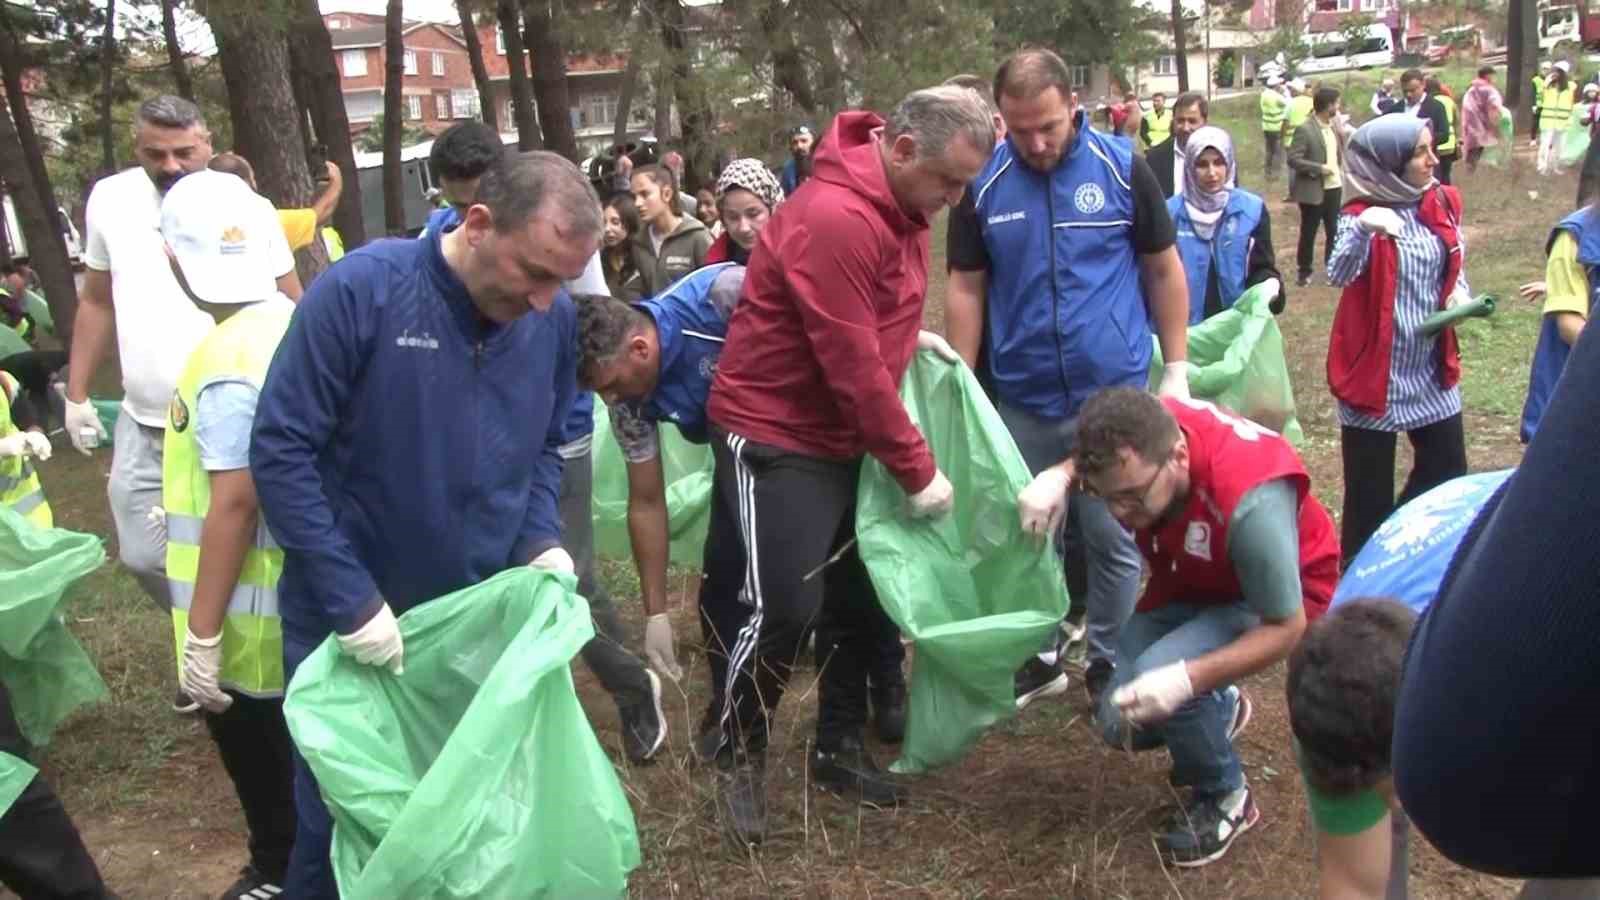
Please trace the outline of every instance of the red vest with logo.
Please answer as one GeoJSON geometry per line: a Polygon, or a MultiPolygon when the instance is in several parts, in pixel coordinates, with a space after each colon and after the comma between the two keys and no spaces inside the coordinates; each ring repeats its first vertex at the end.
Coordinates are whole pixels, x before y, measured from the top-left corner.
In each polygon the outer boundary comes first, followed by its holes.
{"type": "Polygon", "coordinates": [[[1244,593],[1228,554],[1228,527],[1239,501],[1252,489],[1273,479],[1288,478],[1299,496],[1298,536],[1303,605],[1308,620],[1314,620],[1327,609],[1338,580],[1339,541],[1330,516],[1310,492],[1310,478],[1291,444],[1276,433],[1205,402],[1162,399],[1185,435],[1189,451],[1191,484],[1187,506],[1157,530],[1141,529],[1136,534],[1137,543],[1153,571],[1137,609],[1143,612],[1173,602],[1222,605],[1238,602],[1244,593]]]}

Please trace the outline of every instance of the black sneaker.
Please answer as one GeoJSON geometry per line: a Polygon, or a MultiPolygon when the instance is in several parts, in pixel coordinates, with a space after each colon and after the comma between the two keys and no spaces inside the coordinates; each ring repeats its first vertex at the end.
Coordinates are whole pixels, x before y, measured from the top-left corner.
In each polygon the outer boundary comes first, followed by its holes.
{"type": "Polygon", "coordinates": [[[237,881],[221,894],[219,900],[270,900],[283,894],[282,887],[266,878],[253,866],[246,866],[241,871],[241,876],[237,881]]]}
{"type": "Polygon", "coordinates": [[[1036,699],[1061,694],[1069,688],[1069,678],[1057,664],[1044,662],[1036,655],[1031,657],[1014,675],[1014,689],[1017,709],[1021,710],[1036,699]]]}
{"type": "Polygon", "coordinates": [[[883,809],[895,807],[905,798],[906,788],[893,776],[879,768],[862,744],[860,738],[853,735],[840,739],[836,747],[825,749],[819,745],[813,752],[810,762],[810,778],[817,787],[837,793],[846,799],[857,799],[861,805],[883,809]]]}
{"type": "Polygon", "coordinates": [[[720,724],[721,704],[714,702],[709,705],[698,726],[692,748],[696,760],[703,764],[709,764],[715,761],[717,754],[721,747],[723,735],[720,724]]]}
{"type": "Polygon", "coordinates": [[[1158,838],[1158,844],[1175,866],[1189,868],[1204,866],[1219,859],[1227,853],[1234,839],[1259,823],[1260,813],[1247,786],[1232,794],[1219,797],[1199,798],[1186,810],[1180,809],[1169,823],[1169,830],[1158,838]]]}
{"type": "Polygon", "coordinates": [[[725,751],[718,758],[720,770],[717,777],[716,806],[718,820],[725,836],[740,850],[764,842],[767,824],[767,807],[764,756],[739,754],[737,759],[733,753],[725,751]]]}
{"type": "Polygon", "coordinates": [[[620,709],[621,729],[625,755],[632,764],[641,764],[650,760],[665,743],[667,734],[667,723],[662,710],[662,689],[659,677],[651,670],[646,667],[645,672],[650,684],[650,698],[633,706],[620,709]]]}
{"type": "Polygon", "coordinates": [[[906,687],[903,681],[896,681],[879,687],[875,687],[871,695],[874,730],[879,740],[889,744],[898,744],[903,742],[906,728],[907,708],[906,687]]]}
{"type": "Polygon", "coordinates": [[[1095,658],[1089,662],[1084,675],[1085,685],[1092,708],[1098,710],[1101,696],[1109,686],[1115,671],[1114,666],[1110,661],[1104,658],[1095,658]]]}
{"type": "Polygon", "coordinates": [[[176,692],[172,705],[173,711],[180,715],[188,715],[198,713],[201,709],[200,705],[180,688],[176,692]]]}
{"type": "Polygon", "coordinates": [[[1311,281],[1311,275],[1308,273],[1298,275],[1296,279],[1296,287],[1306,287],[1310,285],[1311,281]]]}

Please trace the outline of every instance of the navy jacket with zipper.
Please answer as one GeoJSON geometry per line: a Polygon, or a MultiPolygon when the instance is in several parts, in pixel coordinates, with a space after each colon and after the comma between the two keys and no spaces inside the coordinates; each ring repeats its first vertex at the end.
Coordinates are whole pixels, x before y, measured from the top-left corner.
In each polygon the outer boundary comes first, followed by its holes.
{"type": "Polygon", "coordinates": [[[557,449],[575,390],[575,310],[563,293],[548,313],[529,312],[509,325],[496,325],[479,315],[465,288],[442,258],[438,233],[419,240],[384,240],[355,251],[320,276],[306,293],[276,354],[261,392],[250,451],[251,468],[265,521],[286,555],[279,590],[286,655],[292,666],[330,633],[355,630],[386,601],[395,613],[480,581],[561,543],[557,500],[563,465],[557,449]]]}

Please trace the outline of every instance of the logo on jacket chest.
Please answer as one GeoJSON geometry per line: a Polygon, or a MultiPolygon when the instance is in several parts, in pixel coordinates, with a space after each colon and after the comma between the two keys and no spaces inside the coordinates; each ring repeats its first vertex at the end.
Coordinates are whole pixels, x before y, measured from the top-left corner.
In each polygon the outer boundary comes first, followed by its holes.
{"type": "Polygon", "coordinates": [[[1074,206],[1080,213],[1087,214],[1099,213],[1104,207],[1106,200],[1104,192],[1099,185],[1091,182],[1080,185],[1074,192],[1073,197],[1074,206]]]}
{"type": "Polygon", "coordinates": [[[1211,526],[1206,522],[1197,520],[1189,522],[1184,539],[1184,549],[1187,554],[1204,560],[1208,562],[1212,561],[1211,542],[1211,526]]]}
{"type": "Polygon", "coordinates": [[[991,226],[1026,219],[1026,212],[1022,210],[1008,212],[995,214],[987,218],[986,223],[991,226]]]}
{"type": "Polygon", "coordinates": [[[428,332],[424,331],[417,335],[413,335],[407,328],[395,340],[396,347],[416,349],[438,350],[440,345],[438,340],[428,332]]]}
{"type": "Polygon", "coordinates": [[[700,375],[704,378],[708,380],[712,379],[716,371],[718,358],[714,355],[708,355],[701,358],[698,363],[698,370],[700,375]]]}

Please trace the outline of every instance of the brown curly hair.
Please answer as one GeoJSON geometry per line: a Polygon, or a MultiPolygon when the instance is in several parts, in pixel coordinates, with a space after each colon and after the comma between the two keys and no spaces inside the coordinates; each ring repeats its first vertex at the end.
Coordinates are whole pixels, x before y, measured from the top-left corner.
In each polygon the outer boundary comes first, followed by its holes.
{"type": "Polygon", "coordinates": [[[1120,462],[1119,452],[1126,447],[1148,461],[1160,462],[1170,454],[1181,433],[1176,420],[1157,397],[1143,390],[1130,387],[1116,387],[1102,390],[1089,398],[1077,417],[1074,458],[1078,476],[1097,477],[1117,467],[1120,462]]]}

